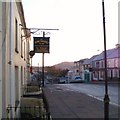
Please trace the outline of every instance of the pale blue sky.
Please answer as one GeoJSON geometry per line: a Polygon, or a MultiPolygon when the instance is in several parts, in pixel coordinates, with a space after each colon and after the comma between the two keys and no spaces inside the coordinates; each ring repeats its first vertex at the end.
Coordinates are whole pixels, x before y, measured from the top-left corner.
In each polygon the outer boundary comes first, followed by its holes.
{"type": "MultiPolygon", "coordinates": [[[[50,36],[50,54],[45,54],[45,66],[52,65],[65,61],[72,61],[72,62],[85,58],[89,58],[96,54],[101,53],[104,49],[103,28],[102,7],[102,0],[22,0],[23,4],[26,22],[28,28],[57,28],[61,30],[57,31],[46,31],[52,33],[46,36],[50,36]],[[96,50],[100,50],[99,52],[96,50]]],[[[116,46],[114,45],[118,43],[118,1],[120,0],[104,0],[105,4],[106,29],[107,50],[108,49],[113,48],[116,46]]],[[[36,54],[33,58],[33,65],[41,65],[42,63],[42,59],[41,54],[36,54]]]]}

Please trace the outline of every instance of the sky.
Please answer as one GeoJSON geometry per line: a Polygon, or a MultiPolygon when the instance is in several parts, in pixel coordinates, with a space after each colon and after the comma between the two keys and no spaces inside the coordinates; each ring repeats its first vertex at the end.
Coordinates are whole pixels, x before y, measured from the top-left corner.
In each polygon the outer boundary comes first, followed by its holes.
{"type": "MultiPolygon", "coordinates": [[[[42,28],[55,29],[59,29],[59,31],[45,31],[46,35],[44,36],[49,37],[50,37],[50,53],[45,53],[44,58],[44,65],[47,66],[51,66],[65,61],[72,62],[77,61],[81,59],[93,57],[91,56],[101,53],[104,49],[103,27],[102,8],[102,0],[22,0],[27,28],[42,28]]],[[[115,46],[118,42],[118,1],[120,0],[104,0],[105,7],[106,33],[106,45],[107,49],[110,49],[115,47],[115,46]]],[[[42,53],[36,53],[33,58],[32,62],[34,66],[41,66],[42,64],[42,53]]],[[[31,50],[33,50],[33,37],[36,35],[32,35],[31,38],[31,50]]],[[[44,31],[40,31],[40,33],[39,37],[42,37],[42,32],[44,31]]]]}

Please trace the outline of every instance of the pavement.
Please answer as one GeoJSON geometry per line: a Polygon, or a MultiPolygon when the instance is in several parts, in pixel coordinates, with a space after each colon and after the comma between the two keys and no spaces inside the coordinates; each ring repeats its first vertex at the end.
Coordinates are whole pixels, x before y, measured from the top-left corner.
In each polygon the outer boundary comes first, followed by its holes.
{"type": "MultiPolygon", "coordinates": [[[[108,80],[107,83],[109,84],[113,84],[114,86],[114,84],[119,86],[120,84],[120,80],[108,80]]],[[[88,83],[97,84],[105,84],[105,80],[95,80],[88,83]]]]}
{"type": "MultiPolygon", "coordinates": [[[[47,85],[47,86],[43,88],[43,93],[47,102],[49,109],[50,114],[53,119],[56,118],[75,118],[97,118],[104,119],[104,104],[103,102],[96,99],[92,97],[86,95],[82,93],[73,91],[69,91],[62,89],[58,87],[54,84],[52,85],[47,85]]],[[[109,118],[113,119],[118,120],[119,117],[120,119],[120,108],[118,111],[118,107],[110,104],[109,109],[109,118]]]]}

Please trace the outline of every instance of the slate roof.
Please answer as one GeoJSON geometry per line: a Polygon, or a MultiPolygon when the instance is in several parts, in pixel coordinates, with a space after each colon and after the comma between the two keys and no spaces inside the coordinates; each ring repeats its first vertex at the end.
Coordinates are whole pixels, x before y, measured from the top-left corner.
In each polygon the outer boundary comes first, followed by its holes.
{"type": "Polygon", "coordinates": [[[86,65],[90,63],[90,59],[86,59],[85,61],[84,59],[83,65],[86,65]]]}
{"type": "Polygon", "coordinates": [[[89,59],[86,59],[83,64],[84,65],[91,64],[91,62],[99,55],[95,55],[93,56],[89,59]]]}
{"type": "Polygon", "coordinates": [[[116,50],[115,48],[111,54],[106,57],[109,59],[116,58],[120,58],[120,48],[116,48],[116,50]]]}
{"type": "MultiPolygon", "coordinates": [[[[112,48],[114,49],[110,49],[106,51],[107,53],[107,59],[118,58],[120,58],[120,48],[112,48]]],[[[93,61],[99,61],[104,59],[104,51],[98,55],[95,55],[93,56],[89,59],[85,59],[83,63],[83,65],[87,65],[91,63],[93,61]]]]}
{"type": "MultiPolygon", "coordinates": [[[[120,54],[119,50],[120,52],[120,48],[113,48],[115,49],[110,49],[106,51],[107,53],[107,58],[110,59],[118,57],[120,57],[119,52],[120,54]]],[[[97,56],[94,60],[95,61],[103,60],[104,58],[104,50],[102,53],[97,56]]]]}

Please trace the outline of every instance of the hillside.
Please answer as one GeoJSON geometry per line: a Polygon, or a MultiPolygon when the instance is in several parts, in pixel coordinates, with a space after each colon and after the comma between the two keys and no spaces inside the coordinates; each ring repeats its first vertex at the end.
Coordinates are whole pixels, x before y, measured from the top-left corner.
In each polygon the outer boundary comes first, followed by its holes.
{"type": "Polygon", "coordinates": [[[54,65],[55,68],[60,69],[70,69],[74,66],[74,62],[64,62],[54,65]]]}

